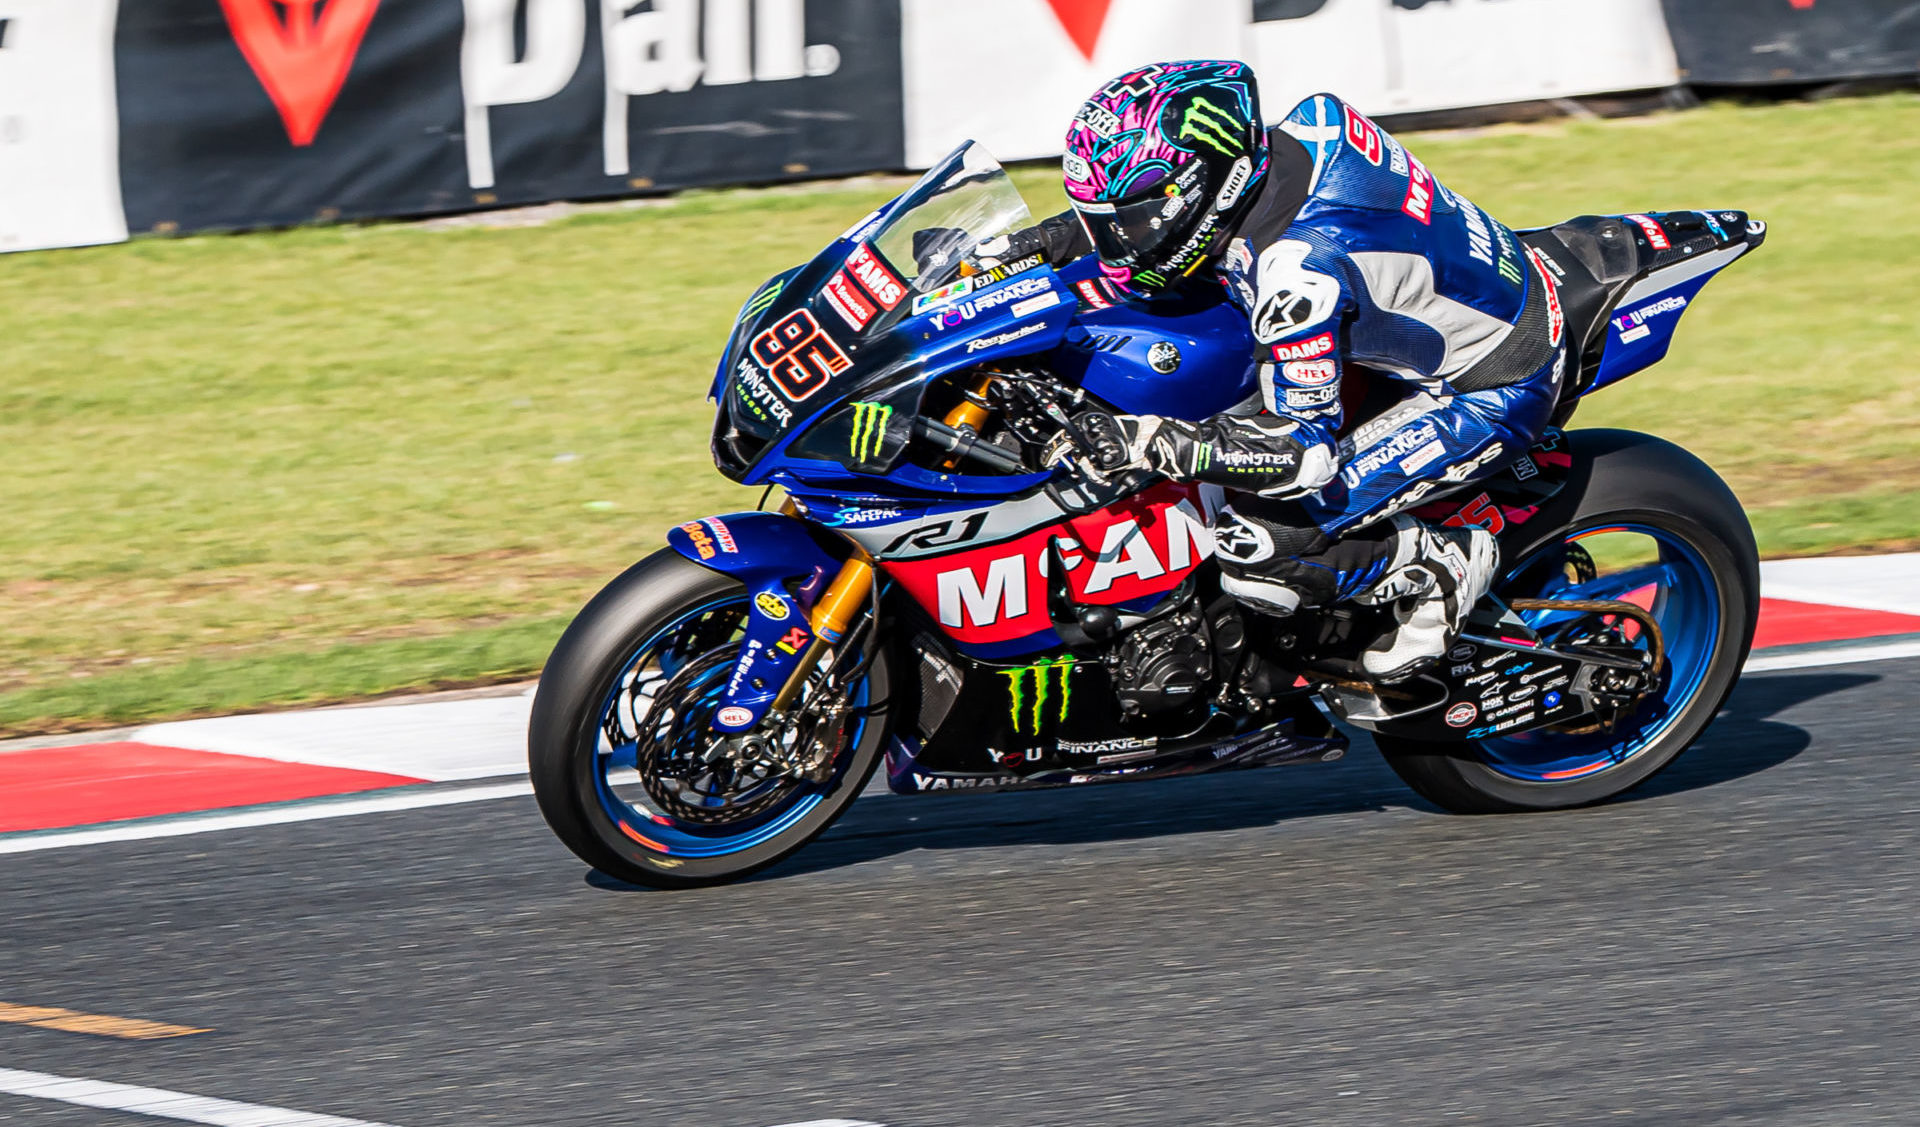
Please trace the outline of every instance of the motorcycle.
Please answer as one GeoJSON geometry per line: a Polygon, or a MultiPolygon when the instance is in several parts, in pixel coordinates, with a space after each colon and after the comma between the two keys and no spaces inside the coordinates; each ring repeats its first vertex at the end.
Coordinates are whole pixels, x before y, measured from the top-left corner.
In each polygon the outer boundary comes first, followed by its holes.
{"type": "MultiPolygon", "coordinates": [[[[784,492],[779,508],[691,519],[591,600],[559,641],[539,681],[528,737],[538,807],[559,839],[588,864],[626,882],[677,888],[738,879],[799,849],[849,808],[884,758],[889,788],[903,794],[1081,785],[1341,758],[1350,742],[1328,717],[1365,731],[1412,790],[1446,810],[1473,814],[1595,804],[1647,780],[1700,735],[1732,689],[1751,643],[1758,609],[1758,555],[1742,506],[1711,468],[1677,445],[1634,431],[1564,429],[1581,399],[1663,359],[1681,314],[1713,275],[1763,242],[1766,225],[1735,210],[1587,217],[1516,234],[1547,290],[1552,331],[1571,334],[1561,403],[1539,443],[1436,483],[1413,511],[1425,520],[1487,528],[1501,540],[1502,571],[1450,653],[1413,679],[1380,685],[1363,674],[1357,655],[1393,625],[1390,609],[1342,605],[1277,618],[1250,612],[1221,594],[1209,523],[1224,501],[1218,487],[1102,470],[1075,417],[1087,409],[1199,419],[1259,402],[1247,318],[1209,294],[1137,302],[1102,280],[1092,257],[1055,269],[1037,256],[980,270],[968,251],[1032,222],[1020,194],[990,153],[968,143],[807,263],[774,277],[742,307],[713,383],[715,464],[730,479],[784,492]]],[[[1394,420],[1357,399],[1345,445],[1362,450],[1394,420]]]]}

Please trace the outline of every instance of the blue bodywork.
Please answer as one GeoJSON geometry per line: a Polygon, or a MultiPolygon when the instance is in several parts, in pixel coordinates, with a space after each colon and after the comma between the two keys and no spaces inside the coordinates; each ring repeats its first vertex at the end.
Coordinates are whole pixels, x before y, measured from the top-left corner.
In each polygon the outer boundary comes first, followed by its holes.
{"type": "MultiPolygon", "coordinates": [[[[1247,403],[1260,393],[1255,344],[1246,317],[1219,287],[1195,287],[1188,296],[1131,302],[1100,286],[1097,262],[1088,257],[1057,271],[1034,258],[995,276],[935,280],[923,261],[915,274],[876,252],[892,220],[927,202],[922,187],[938,178],[939,171],[838,240],[814,260],[771,280],[744,308],[712,386],[721,407],[714,440],[716,463],[737,482],[784,487],[805,517],[745,512],[684,525],[668,535],[674,552],[740,579],[751,596],[740,662],[728,681],[714,728],[742,732],[757,725],[808,641],[807,613],[840,563],[836,533],[858,528],[914,527],[926,519],[1031,497],[1054,481],[1054,473],[947,471],[906,458],[925,396],[948,377],[987,364],[1043,368],[1117,412],[1203,419],[1247,403]],[[781,370],[787,349],[825,338],[819,372],[781,370]],[[852,290],[857,261],[882,263],[880,284],[852,290]],[[780,398],[765,389],[817,377],[819,384],[780,398]],[[868,303],[849,310],[845,293],[868,303]],[[770,361],[761,346],[778,338],[770,361]]],[[[1581,395],[1642,369],[1664,356],[1684,307],[1735,252],[1716,264],[1710,254],[1640,274],[1610,318],[1596,374],[1581,395]]],[[[1057,636],[1044,632],[971,655],[992,661],[1058,648],[1057,636]]]]}

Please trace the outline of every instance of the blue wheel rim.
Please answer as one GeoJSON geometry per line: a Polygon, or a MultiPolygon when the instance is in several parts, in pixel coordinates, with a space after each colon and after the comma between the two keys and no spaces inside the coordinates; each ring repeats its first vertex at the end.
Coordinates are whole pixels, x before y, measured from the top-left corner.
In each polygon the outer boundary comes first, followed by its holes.
{"type": "MultiPolygon", "coordinates": [[[[634,649],[602,701],[596,716],[594,790],[605,813],[625,837],[652,851],[683,858],[717,857],[737,853],[775,839],[804,819],[841,784],[853,749],[865,736],[866,717],[858,718],[838,755],[840,761],[832,777],[822,784],[803,783],[769,808],[738,823],[722,827],[673,817],[644,798],[636,800],[620,793],[640,791],[637,739],[615,745],[606,733],[617,709],[628,708],[622,716],[633,717],[635,685],[659,684],[692,663],[694,656],[674,652],[673,641],[712,614],[738,609],[744,618],[748,598],[743,594],[712,600],[681,614],[652,633],[634,649]]],[[[731,666],[723,663],[695,677],[697,699],[709,711],[723,694],[731,666]]],[[[863,677],[851,700],[856,709],[867,704],[867,682],[863,677]]]]}
{"type": "MultiPolygon", "coordinates": [[[[1693,546],[1669,530],[1633,523],[1616,523],[1578,531],[1532,554],[1507,571],[1501,591],[1508,598],[1625,600],[1643,606],[1659,624],[1665,648],[1662,688],[1609,729],[1584,735],[1542,730],[1478,742],[1481,760],[1495,772],[1519,781],[1554,784],[1586,779],[1629,763],[1667,732],[1699,693],[1713,659],[1721,626],[1720,585],[1708,564],[1693,546]],[[1545,582],[1528,583],[1525,578],[1566,555],[1566,547],[1601,535],[1633,533],[1653,541],[1658,560],[1581,582],[1566,574],[1564,567],[1552,570],[1545,582]]],[[[1546,635],[1572,615],[1534,610],[1520,615],[1529,626],[1546,635]]]]}

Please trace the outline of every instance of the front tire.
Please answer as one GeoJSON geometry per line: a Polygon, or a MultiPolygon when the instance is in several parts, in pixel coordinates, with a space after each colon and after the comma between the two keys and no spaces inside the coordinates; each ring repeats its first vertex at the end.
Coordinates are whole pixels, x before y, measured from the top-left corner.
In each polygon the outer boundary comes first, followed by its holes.
{"type": "Polygon", "coordinates": [[[779,861],[821,833],[858,797],[881,758],[887,727],[877,706],[887,698],[888,676],[884,647],[855,684],[846,687],[852,715],[818,780],[739,777],[762,792],[731,807],[720,801],[709,812],[671,792],[679,784],[649,774],[648,739],[663,730],[672,745],[711,743],[704,723],[724,684],[748,597],[743,584],[664,549],[621,574],[587,605],[560,639],[541,676],[529,723],[529,767],[539,809],[559,839],[587,864],[622,881],[662,888],[694,887],[734,880],[779,861]],[[671,699],[679,708],[650,717],[654,703],[671,699]],[[627,728],[638,734],[631,749],[615,741],[627,728]]]}
{"type": "Polygon", "coordinates": [[[1615,598],[1640,595],[1653,604],[1667,639],[1666,679],[1660,692],[1611,730],[1579,738],[1546,731],[1475,743],[1435,744],[1382,735],[1375,739],[1392,769],[1421,796],[1449,811],[1466,814],[1518,812],[1574,807],[1605,801],[1643,783],[1672,762],[1708,726],[1735,685],[1752,643],[1759,605],[1758,557],[1750,525],[1732,491],[1705,463],[1676,445],[1630,431],[1592,430],[1567,433],[1575,469],[1565,489],[1503,546],[1503,573],[1495,588],[1504,598],[1615,598]],[[1640,535],[1658,547],[1657,561],[1574,584],[1553,566],[1568,555],[1566,546],[1617,533],[1640,535]]]}

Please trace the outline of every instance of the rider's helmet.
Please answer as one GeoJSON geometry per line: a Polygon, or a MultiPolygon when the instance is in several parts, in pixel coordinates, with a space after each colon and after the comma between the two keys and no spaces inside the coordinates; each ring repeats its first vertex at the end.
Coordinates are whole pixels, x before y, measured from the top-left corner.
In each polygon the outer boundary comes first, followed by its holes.
{"type": "Polygon", "coordinates": [[[1255,193],[1251,190],[1267,170],[1268,150],[1255,77],[1247,63],[1228,60],[1195,60],[1151,65],[1126,73],[1103,86],[1079,110],[1068,132],[1063,164],[1066,192],[1090,236],[1108,278],[1146,294],[1171,286],[1214,256],[1255,193]]]}

